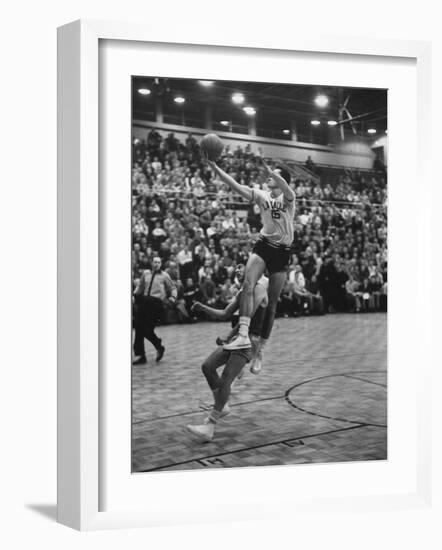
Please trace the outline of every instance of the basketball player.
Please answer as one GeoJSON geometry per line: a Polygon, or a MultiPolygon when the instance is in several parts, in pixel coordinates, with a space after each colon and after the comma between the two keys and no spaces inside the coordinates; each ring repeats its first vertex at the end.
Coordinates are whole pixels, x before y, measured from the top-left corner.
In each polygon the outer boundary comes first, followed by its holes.
{"type": "MultiPolygon", "coordinates": [[[[252,339],[251,343],[252,347],[236,349],[231,351],[226,350],[221,344],[202,364],[202,370],[214,397],[214,407],[202,425],[187,425],[186,429],[203,441],[211,441],[214,436],[215,427],[219,419],[230,413],[228,403],[232,383],[241,373],[246,365],[251,359],[254,349],[255,338],[259,337],[268,301],[265,285],[264,281],[258,281],[253,291],[252,317],[249,329],[252,339]],[[221,376],[217,374],[217,369],[225,365],[221,376]]],[[[241,290],[223,310],[218,310],[197,302],[193,305],[193,311],[201,311],[218,320],[228,320],[239,307],[241,290]]],[[[242,281],[244,277],[244,267],[241,263],[237,268],[237,278],[242,281]]],[[[229,333],[228,340],[237,334],[238,325],[229,333]]]]}
{"type": "Polygon", "coordinates": [[[274,322],[278,300],[285,283],[287,275],[287,269],[290,262],[290,250],[294,235],[295,194],[290,187],[290,174],[282,168],[271,170],[262,158],[261,161],[268,177],[267,184],[269,191],[258,190],[239,184],[213,161],[208,161],[212,168],[222,181],[228,184],[232,190],[243,196],[246,200],[254,202],[259,206],[263,227],[247,263],[244,283],[240,304],[240,316],[238,336],[224,346],[225,350],[231,351],[250,347],[250,339],[248,334],[253,305],[253,293],[256,283],[267,269],[269,276],[269,283],[268,294],[269,304],[267,308],[256,356],[250,369],[255,375],[261,371],[262,363],[262,353],[268,341],[274,322]]]}

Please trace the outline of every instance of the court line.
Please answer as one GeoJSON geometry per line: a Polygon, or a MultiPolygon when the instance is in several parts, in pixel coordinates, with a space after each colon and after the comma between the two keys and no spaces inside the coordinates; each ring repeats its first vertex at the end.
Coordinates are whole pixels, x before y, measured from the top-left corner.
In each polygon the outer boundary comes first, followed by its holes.
{"type": "Polygon", "coordinates": [[[298,383],[293,386],[286,391],[286,395],[295,388],[308,383],[319,380],[337,376],[343,376],[356,374],[375,373],[383,373],[387,374],[387,370],[377,369],[376,370],[372,370],[356,371],[336,373],[325,375],[318,377],[311,378],[298,383]]]}
{"type": "Polygon", "coordinates": [[[324,357],[317,357],[309,358],[311,357],[286,360],[269,364],[268,366],[275,366],[289,363],[310,362],[323,361],[331,359],[336,359],[352,357],[357,356],[376,355],[388,353],[386,349],[381,351],[373,352],[363,352],[346,354],[336,355],[332,355],[324,357]]]}
{"type": "MultiPolygon", "coordinates": [[[[379,351],[373,352],[364,352],[345,354],[325,356],[326,357],[309,357],[286,360],[272,363],[267,363],[266,366],[267,367],[277,366],[289,363],[312,362],[321,361],[325,361],[331,359],[336,359],[352,357],[358,356],[375,355],[383,354],[387,353],[387,349],[379,351]]],[[[134,379],[135,371],[133,368],[132,373],[132,379],[134,379]]],[[[174,366],[172,364],[167,366],[174,366]]]]}
{"type": "Polygon", "coordinates": [[[294,441],[308,439],[356,429],[366,427],[371,427],[371,424],[359,423],[358,425],[346,427],[338,429],[321,432],[295,437],[285,438],[285,439],[257,445],[235,449],[230,451],[227,451],[205,456],[190,459],[185,461],[168,464],[144,470],[139,470],[133,473],[143,473],[163,470],[171,467],[180,466],[194,462],[216,458],[240,452],[244,452],[294,441]]]}
{"type": "MultiPolygon", "coordinates": [[[[290,406],[306,414],[321,418],[354,424],[360,424],[360,421],[353,421],[348,419],[330,416],[310,411],[303,408],[290,399],[290,393],[296,388],[305,384],[324,379],[341,376],[342,377],[349,377],[356,378],[350,375],[354,373],[336,373],[317,377],[296,384],[287,390],[285,394],[285,400],[290,406]]],[[[373,373],[385,373],[388,371],[376,370],[366,371],[355,371],[356,374],[373,373]]],[[[367,425],[382,428],[387,428],[388,426],[383,424],[369,423],[364,423],[367,425]]],[[[366,380],[358,379],[362,381],[367,382],[366,380]]]]}
{"type": "MultiPolygon", "coordinates": [[[[157,417],[149,419],[140,420],[132,423],[132,425],[137,425],[142,423],[146,423],[173,418],[175,417],[184,416],[201,413],[206,411],[210,409],[199,408],[201,409],[172,414],[167,416],[157,417]]],[[[243,402],[235,403],[230,405],[230,408],[235,407],[241,405],[252,404],[254,403],[284,398],[284,394],[281,395],[264,398],[243,402]]]]}
{"type": "MultiPolygon", "coordinates": [[[[202,412],[202,408],[197,410],[186,411],[169,415],[132,421],[132,426],[144,423],[148,423],[184,416],[195,414],[202,412]]],[[[247,404],[251,404],[271,400],[278,399],[286,397],[287,392],[283,395],[281,395],[270,397],[249,401],[232,404],[231,407],[247,404]]],[[[337,373],[339,374],[325,375],[327,376],[307,380],[295,385],[292,389],[299,385],[323,378],[340,375],[344,376],[348,373],[337,373]]],[[[287,363],[292,363],[297,361],[289,361],[267,364],[268,368],[287,363]]],[[[388,371],[377,370],[379,371],[354,371],[356,372],[363,373],[386,372],[388,371]]],[[[350,354],[353,355],[370,355],[365,353],[359,354],[350,354]]],[[[331,358],[343,357],[347,357],[344,355],[340,356],[334,356],[331,358]]],[[[379,354],[383,352],[375,352],[379,354]]]]}
{"type": "Polygon", "coordinates": [[[345,374],[347,375],[341,375],[344,377],[357,380],[371,384],[380,386],[384,388],[385,389],[387,389],[387,385],[381,383],[368,380],[358,377],[351,375],[345,374]]]}

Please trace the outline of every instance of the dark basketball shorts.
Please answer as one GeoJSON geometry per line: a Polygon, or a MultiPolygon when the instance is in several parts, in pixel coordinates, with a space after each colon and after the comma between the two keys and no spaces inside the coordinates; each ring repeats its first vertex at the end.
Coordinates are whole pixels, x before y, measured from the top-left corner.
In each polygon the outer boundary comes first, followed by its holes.
{"type": "Polygon", "coordinates": [[[279,245],[272,243],[268,240],[261,237],[256,243],[252,251],[264,260],[269,274],[286,271],[290,263],[291,255],[290,247],[283,245],[279,245]]]}

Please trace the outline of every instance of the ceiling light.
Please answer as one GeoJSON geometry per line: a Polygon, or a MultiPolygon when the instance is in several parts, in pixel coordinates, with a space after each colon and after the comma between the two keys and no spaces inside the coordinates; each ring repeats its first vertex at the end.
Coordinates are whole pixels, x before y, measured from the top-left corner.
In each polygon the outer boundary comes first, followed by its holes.
{"type": "Polygon", "coordinates": [[[319,120],[311,120],[311,125],[315,126],[319,126],[321,124],[319,120]]]}
{"type": "Polygon", "coordinates": [[[214,83],[214,81],[208,80],[200,80],[199,83],[204,87],[209,87],[213,85],[214,83]]]}
{"type": "Polygon", "coordinates": [[[329,101],[327,96],[320,94],[315,98],[315,102],[317,106],[321,107],[325,107],[327,106],[329,101]]]}
{"type": "Polygon", "coordinates": [[[185,102],[185,98],[181,96],[178,96],[174,98],[175,103],[182,104],[185,102]]]}
{"type": "Polygon", "coordinates": [[[150,89],[146,88],[139,88],[138,91],[139,94],[144,95],[150,95],[151,92],[150,89]]]}
{"type": "Polygon", "coordinates": [[[376,132],[376,129],[372,128],[369,128],[367,131],[367,133],[372,134],[376,134],[377,130],[376,132]]]}
{"type": "Polygon", "coordinates": [[[335,126],[337,125],[337,121],[333,120],[329,120],[328,122],[327,120],[327,124],[330,126],[335,126]]]}
{"type": "Polygon", "coordinates": [[[223,126],[227,126],[229,125],[229,121],[227,120],[224,120],[220,121],[220,124],[223,126]]]}
{"type": "Polygon", "coordinates": [[[241,93],[236,93],[232,95],[232,100],[235,104],[239,105],[243,103],[245,99],[243,94],[241,93]]]}
{"type": "Polygon", "coordinates": [[[255,108],[248,106],[246,107],[244,107],[243,110],[248,116],[252,116],[256,114],[256,112],[255,108]]]}
{"type": "Polygon", "coordinates": [[[288,129],[283,129],[283,134],[287,135],[290,134],[290,130],[288,129]]]}

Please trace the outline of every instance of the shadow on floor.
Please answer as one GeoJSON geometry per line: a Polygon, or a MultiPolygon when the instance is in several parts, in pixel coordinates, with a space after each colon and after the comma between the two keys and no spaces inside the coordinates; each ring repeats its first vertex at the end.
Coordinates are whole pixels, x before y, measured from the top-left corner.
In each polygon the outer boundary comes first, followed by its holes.
{"type": "Polygon", "coordinates": [[[35,512],[51,520],[52,521],[56,521],[57,517],[57,506],[54,504],[26,504],[26,508],[35,512]]]}

